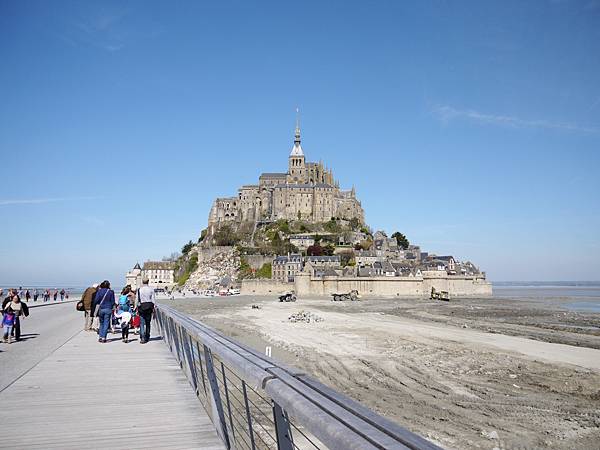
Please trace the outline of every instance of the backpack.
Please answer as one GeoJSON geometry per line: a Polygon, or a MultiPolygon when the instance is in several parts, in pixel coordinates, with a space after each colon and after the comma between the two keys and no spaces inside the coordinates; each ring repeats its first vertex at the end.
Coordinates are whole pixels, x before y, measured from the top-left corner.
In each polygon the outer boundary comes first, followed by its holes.
{"type": "Polygon", "coordinates": [[[128,298],[127,295],[121,295],[119,299],[119,308],[121,311],[128,312],[130,309],[130,303],[128,298]]]}

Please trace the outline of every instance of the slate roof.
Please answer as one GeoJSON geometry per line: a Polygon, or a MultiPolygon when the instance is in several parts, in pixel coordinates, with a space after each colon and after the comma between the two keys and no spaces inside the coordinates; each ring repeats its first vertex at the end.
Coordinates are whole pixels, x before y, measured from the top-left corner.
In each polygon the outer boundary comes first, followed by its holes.
{"type": "Polygon", "coordinates": [[[262,173],[259,178],[285,178],[287,177],[287,173],[262,173]]]}
{"type": "Polygon", "coordinates": [[[174,264],[173,262],[163,261],[146,261],[143,266],[143,270],[173,270],[174,268],[174,264]]]}
{"type": "Polygon", "coordinates": [[[311,256],[307,257],[307,260],[311,262],[339,262],[341,261],[340,256],[335,255],[333,256],[311,256]]]}

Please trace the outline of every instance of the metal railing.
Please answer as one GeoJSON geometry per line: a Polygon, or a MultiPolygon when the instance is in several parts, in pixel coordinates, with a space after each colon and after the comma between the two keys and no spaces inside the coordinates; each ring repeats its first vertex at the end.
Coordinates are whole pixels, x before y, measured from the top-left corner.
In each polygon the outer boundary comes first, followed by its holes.
{"type": "Polygon", "coordinates": [[[360,404],[326,386],[297,369],[282,364],[165,305],[157,305],[155,318],[164,339],[184,371],[227,449],[251,450],[275,449],[284,450],[325,449],[347,450],[356,449],[440,449],[436,445],[382,417],[360,404]]]}

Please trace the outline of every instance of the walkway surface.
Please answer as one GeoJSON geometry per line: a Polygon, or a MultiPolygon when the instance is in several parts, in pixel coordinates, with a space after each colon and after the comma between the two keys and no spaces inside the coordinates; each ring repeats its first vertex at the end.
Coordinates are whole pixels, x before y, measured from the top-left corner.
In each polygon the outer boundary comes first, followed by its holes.
{"type": "MultiPolygon", "coordinates": [[[[117,335],[112,335],[112,341],[105,344],[98,343],[96,334],[82,331],[64,338],[63,343],[0,392],[0,427],[11,432],[0,440],[0,448],[21,449],[151,449],[223,449],[213,426],[180,368],[160,338],[155,338],[145,345],[140,345],[136,338],[128,344],[122,343],[117,335]]],[[[30,351],[27,341],[9,345],[1,344],[0,363],[3,373],[7,360],[16,361],[19,353],[30,351]]],[[[32,310],[41,322],[43,317],[53,317],[59,307],[74,310],[74,305],[56,305],[32,310]]],[[[43,341],[45,337],[35,326],[33,313],[25,332],[36,336],[35,341],[43,341]]],[[[80,312],[73,317],[81,328],[83,318],[80,312]]],[[[67,328],[65,335],[69,335],[70,328],[58,321],[57,324],[67,328]]],[[[30,363],[32,359],[22,356],[30,363]]],[[[55,343],[56,335],[50,339],[55,343]]],[[[66,315],[73,315],[65,309],[66,315]]]]}

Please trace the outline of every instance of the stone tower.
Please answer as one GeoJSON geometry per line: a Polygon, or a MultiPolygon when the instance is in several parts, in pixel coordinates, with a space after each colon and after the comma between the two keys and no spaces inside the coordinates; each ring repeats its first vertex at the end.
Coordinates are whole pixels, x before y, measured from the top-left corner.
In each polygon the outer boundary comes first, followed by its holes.
{"type": "Polygon", "coordinates": [[[289,157],[289,164],[288,168],[289,178],[288,176],[289,183],[298,184],[306,183],[306,167],[305,156],[302,149],[301,144],[299,118],[297,115],[294,144],[289,157]]]}

